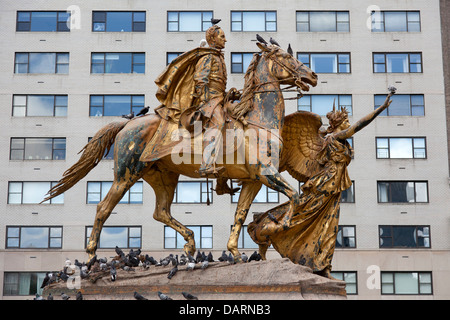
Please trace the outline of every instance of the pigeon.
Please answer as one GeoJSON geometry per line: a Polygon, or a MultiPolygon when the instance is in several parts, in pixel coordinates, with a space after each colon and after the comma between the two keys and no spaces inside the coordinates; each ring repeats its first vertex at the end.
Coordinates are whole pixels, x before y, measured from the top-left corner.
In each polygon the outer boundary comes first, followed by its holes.
{"type": "Polygon", "coordinates": [[[124,256],[124,254],[122,250],[117,246],[116,245],[115,250],[116,254],[119,256],[124,256]]]}
{"type": "Polygon", "coordinates": [[[130,120],[134,118],[134,115],[135,117],[133,110],[130,114],[126,115],[122,115],[122,118],[125,118],[130,120]]]}
{"type": "Polygon", "coordinates": [[[268,43],[258,34],[256,34],[256,39],[259,40],[257,41],[266,45],[268,45],[268,43]]]}
{"type": "Polygon", "coordinates": [[[149,110],[149,106],[147,106],[143,108],[136,114],[136,117],[145,115],[149,110]]]}
{"type": "Polygon", "coordinates": [[[169,279],[170,279],[177,273],[178,269],[177,265],[173,268],[172,268],[167,277],[169,279]]]}
{"type": "Polygon", "coordinates": [[[114,282],[117,278],[117,271],[115,267],[115,264],[112,264],[110,268],[110,277],[111,281],[113,281],[114,282]]]}
{"type": "Polygon", "coordinates": [[[218,258],[219,261],[223,262],[228,261],[228,257],[225,252],[225,250],[223,250],[221,257],[218,258]]]}
{"type": "Polygon", "coordinates": [[[233,256],[231,252],[230,253],[227,259],[227,260],[229,264],[235,264],[234,256],[233,256]]]}
{"type": "Polygon", "coordinates": [[[201,269],[205,270],[203,269],[206,269],[209,265],[209,261],[208,260],[205,260],[202,262],[201,269]]]}
{"type": "Polygon", "coordinates": [[[207,257],[208,262],[214,262],[214,260],[211,252],[210,251],[207,257]]]}
{"type": "Polygon", "coordinates": [[[189,271],[190,270],[194,270],[195,266],[195,262],[194,258],[190,255],[188,256],[187,269],[185,270],[189,271]]]}
{"type": "Polygon", "coordinates": [[[244,251],[241,255],[241,258],[244,263],[246,263],[248,261],[248,257],[245,253],[244,251]]]}
{"type": "Polygon", "coordinates": [[[182,295],[188,300],[197,300],[199,299],[195,296],[187,292],[182,292],[182,295]]]}
{"type": "Polygon", "coordinates": [[[202,256],[199,250],[195,259],[196,264],[197,263],[200,263],[202,260],[202,256]]]}
{"type": "Polygon", "coordinates": [[[54,300],[52,295],[50,292],[48,296],[47,295],[47,300],[54,300]]]}
{"type": "Polygon", "coordinates": [[[183,253],[180,257],[180,259],[179,264],[181,265],[185,265],[187,263],[187,259],[185,255],[183,253]]]}
{"type": "Polygon", "coordinates": [[[163,300],[173,300],[173,299],[163,293],[159,291],[157,293],[160,299],[163,300]]]}
{"type": "Polygon", "coordinates": [[[206,47],[207,43],[206,39],[202,39],[199,44],[199,47],[206,47]]]}
{"type": "Polygon", "coordinates": [[[257,251],[254,251],[252,255],[249,257],[248,262],[250,262],[254,260],[254,261],[258,261],[257,258],[258,258],[258,254],[257,251]]]}
{"type": "Polygon", "coordinates": [[[391,85],[391,86],[388,87],[388,89],[391,93],[395,94],[395,93],[397,89],[396,87],[395,89],[395,87],[391,85]]]}
{"type": "Polygon", "coordinates": [[[44,300],[44,298],[37,293],[36,294],[35,298],[32,299],[34,300],[44,300]]]}
{"type": "Polygon", "coordinates": [[[51,274],[48,272],[47,272],[45,277],[44,278],[40,288],[43,288],[49,284],[51,279],[51,274]]]}
{"type": "Polygon", "coordinates": [[[83,296],[81,292],[82,291],[78,291],[76,295],[76,300],[83,300],[83,296]]]}
{"type": "Polygon", "coordinates": [[[134,298],[137,300],[148,300],[148,299],[144,297],[135,291],[134,294],[134,298]]]}
{"type": "Polygon", "coordinates": [[[280,47],[280,46],[276,40],[271,37],[270,36],[270,40],[269,40],[271,44],[275,45],[279,47],[280,47]]]}
{"type": "Polygon", "coordinates": [[[217,19],[211,18],[211,21],[212,25],[218,24],[221,20],[222,19],[217,19]]]}
{"type": "Polygon", "coordinates": [[[64,293],[61,293],[61,298],[64,300],[68,300],[71,298],[69,296],[64,293]]]}
{"type": "Polygon", "coordinates": [[[289,43],[287,51],[292,57],[293,55],[293,51],[291,46],[290,43],[289,43]]]}

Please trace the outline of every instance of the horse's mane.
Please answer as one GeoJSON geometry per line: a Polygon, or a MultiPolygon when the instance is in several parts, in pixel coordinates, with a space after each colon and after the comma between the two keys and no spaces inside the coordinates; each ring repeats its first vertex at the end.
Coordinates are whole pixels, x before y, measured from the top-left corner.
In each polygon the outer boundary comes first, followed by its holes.
{"type": "Polygon", "coordinates": [[[232,116],[237,119],[238,119],[246,115],[246,114],[253,106],[252,100],[254,87],[255,83],[255,71],[261,57],[260,53],[255,53],[251,61],[247,70],[244,78],[245,82],[240,102],[235,105],[232,116]]]}

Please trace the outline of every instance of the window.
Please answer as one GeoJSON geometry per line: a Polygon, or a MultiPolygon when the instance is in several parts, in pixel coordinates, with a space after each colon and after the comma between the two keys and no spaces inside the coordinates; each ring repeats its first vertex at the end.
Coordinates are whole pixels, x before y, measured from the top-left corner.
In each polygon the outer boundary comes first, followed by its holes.
{"type": "Polygon", "coordinates": [[[12,113],[13,117],[27,117],[40,116],[59,117],[63,117],[67,116],[68,96],[66,95],[13,95],[13,108],[12,113]]]}
{"type": "Polygon", "coordinates": [[[23,31],[46,32],[65,32],[70,31],[70,13],[63,11],[33,11],[17,11],[16,31],[23,31]]]}
{"type": "Polygon", "coordinates": [[[211,180],[208,186],[206,182],[190,181],[180,181],[177,185],[175,192],[174,199],[173,203],[207,203],[208,194],[211,204],[213,200],[213,194],[211,189],[213,185],[211,180]]]}
{"type": "MultiPolygon", "coordinates": [[[[267,187],[267,186],[263,185],[262,186],[258,193],[253,201],[253,203],[278,203],[279,201],[279,192],[267,187]]],[[[232,203],[237,203],[239,199],[240,194],[240,190],[239,190],[231,197],[232,203]]],[[[238,187],[237,182],[232,180],[232,184],[231,188],[235,188],[238,187]]]]}
{"type": "Polygon", "coordinates": [[[3,296],[22,296],[39,294],[40,295],[42,294],[43,288],[41,290],[41,285],[47,273],[37,272],[4,272],[4,279],[3,296]]]}
{"type": "Polygon", "coordinates": [[[92,32],[146,32],[146,12],[142,11],[128,11],[124,12],[106,11],[93,11],[92,16],[92,32]]]}
{"type": "MultiPolygon", "coordinates": [[[[8,191],[8,204],[39,204],[45,197],[50,188],[57,184],[57,182],[9,182],[8,191]]],[[[47,201],[42,204],[64,204],[64,194],[60,195],[47,201]]]]}
{"type": "Polygon", "coordinates": [[[341,192],[341,203],[355,203],[355,198],[354,185],[354,181],[352,181],[352,185],[348,188],[345,190],[341,192]]]}
{"type": "Polygon", "coordinates": [[[6,240],[6,248],[35,249],[45,249],[62,248],[62,226],[7,226],[6,231],[7,235],[6,240]]]}
{"type": "Polygon", "coordinates": [[[244,31],[250,31],[273,32],[277,31],[277,15],[276,11],[231,11],[231,31],[239,32],[244,31]]]}
{"type": "Polygon", "coordinates": [[[213,11],[167,11],[167,32],[197,32],[206,31],[212,25],[211,20],[213,17],[213,11]]]}
{"type": "Polygon", "coordinates": [[[144,106],[144,95],[90,95],[90,116],[119,116],[129,114],[132,110],[136,115],[144,106]]]}
{"type": "Polygon", "coordinates": [[[350,73],[350,53],[297,53],[297,59],[299,60],[316,73],[350,73]]]}
{"type": "Polygon", "coordinates": [[[231,53],[231,73],[245,73],[248,68],[249,65],[253,58],[253,53],[231,53]]]}
{"type": "Polygon", "coordinates": [[[65,160],[66,146],[66,138],[11,138],[10,156],[10,160],[65,160]]]}
{"type": "Polygon", "coordinates": [[[428,182],[404,181],[377,181],[378,189],[378,203],[428,203],[428,182]]]}
{"type": "MultiPolygon", "coordinates": [[[[112,182],[103,181],[87,182],[87,204],[97,204],[104,199],[110,189],[112,185],[112,182]]],[[[128,190],[119,202],[119,204],[141,204],[143,201],[143,185],[142,181],[138,181],[128,190]]]]}
{"type": "Polygon", "coordinates": [[[166,59],[166,64],[168,65],[177,57],[183,53],[181,52],[167,52],[166,59]]]}
{"type": "MultiPolygon", "coordinates": [[[[213,249],[213,226],[185,226],[194,232],[194,238],[196,245],[197,249],[213,249]]],[[[182,249],[186,242],[182,236],[172,228],[168,226],[164,226],[164,249],[182,249]]]]}
{"type": "Polygon", "coordinates": [[[430,248],[430,226],[399,226],[379,225],[379,248],[430,248]]]}
{"type": "MultiPolygon", "coordinates": [[[[238,248],[241,249],[257,249],[259,248],[258,244],[255,243],[250,236],[247,230],[248,225],[243,225],[240,232],[238,240],[238,248]]],[[[233,226],[231,226],[230,229],[231,230],[233,226]]]]}
{"type": "Polygon", "coordinates": [[[91,53],[91,73],[145,73],[145,53],[91,53]]]}
{"type": "Polygon", "coordinates": [[[297,32],[349,32],[349,11],[296,11],[296,27],[297,32]]]}
{"type": "MultiPolygon", "coordinates": [[[[108,249],[115,248],[115,246],[122,248],[141,248],[142,238],[142,230],[141,226],[104,226],[100,235],[99,243],[98,244],[98,248],[104,249],[108,249]]],[[[88,226],[90,227],[86,227],[85,240],[85,246],[86,248],[89,241],[90,235],[92,231],[92,226],[88,226]]]]}
{"type": "MultiPolygon", "coordinates": [[[[424,94],[397,94],[391,97],[392,102],[390,106],[381,113],[380,112],[380,116],[424,116],[424,94]]],[[[375,95],[375,109],[382,105],[386,99],[387,95],[375,95]]]]}
{"type": "Polygon", "coordinates": [[[15,73],[45,74],[68,74],[69,68],[69,53],[15,53],[15,73]]]}
{"type": "Polygon", "coordinates": [[[373,53],[373,73],[422,73],[422,53],[373,53]]]}
{"type": "Polygon", "coordinates": [[[356,227],[354,226],[339,226],[338,228],[338,232],[336,242],[336,248],[356,248],[356,227]]]}
{"type": "Polygon", "coordinates": [[[405,159],[426,159],[426,139],[417,137],[411,138],[403,137],[405,138],[376,138],[377,159],[392,159],[396,158],[405,159]]]}
{"type": "Polygon", "coordinates": [[[298,101],[298,110],[307,111],[312,112],[324,116],[329,112],[332,111],[333,105],[335,102],[336,107],[345,107],[351,117],[352,113],[352,95],[305,95],[296,101],[298,101]]]}
{"type": "Polygon", "coordinates": [[[331,271],[331,276],[339,280],[342,280],[346,282],[346,291],[347,295],[356,295],[358,294],[357,287],[357,273],[355,272],[347,272],[331,271]]]}
{"type": "Polygon", "coordinates": [[[432,285],[432,272],[381,272],[381,294],[408,295],[406,294],[421,295],[426,295],[433,294],[432,285]]]}
{"type": "Polygon", "coordinates": [[[421,32],[420,11],[373,11],[372,14],[372,32],[421,32]]]}

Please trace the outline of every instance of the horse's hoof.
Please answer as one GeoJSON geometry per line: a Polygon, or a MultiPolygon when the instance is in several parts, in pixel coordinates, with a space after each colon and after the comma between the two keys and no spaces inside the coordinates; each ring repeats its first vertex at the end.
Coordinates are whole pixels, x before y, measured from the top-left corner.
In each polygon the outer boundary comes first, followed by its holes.
{"type": "Polygon", "coordinates": [[[239,254],[235,256],[234,255],[234,259],[235,263],[244,263],[240,254],[239,254]]]}

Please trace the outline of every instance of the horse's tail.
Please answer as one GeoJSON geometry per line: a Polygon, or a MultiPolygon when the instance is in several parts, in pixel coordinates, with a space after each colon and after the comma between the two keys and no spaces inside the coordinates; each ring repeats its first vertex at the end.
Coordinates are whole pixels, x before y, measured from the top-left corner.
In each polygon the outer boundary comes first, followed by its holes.
{"type": "Polygon", "coordinates": [[[47,196],[41,203],[53,198],[63,193],[68,190],[88,174],[102,159],[109,151],[118,133],[122,130],[129,120],[122,119],[122,120],[112,122],[106,125],[97,132],[94,136],[84,147],[79,153],[83,152],[78,162],[64,172],[61,180],[47,192],[47,196]]]}

